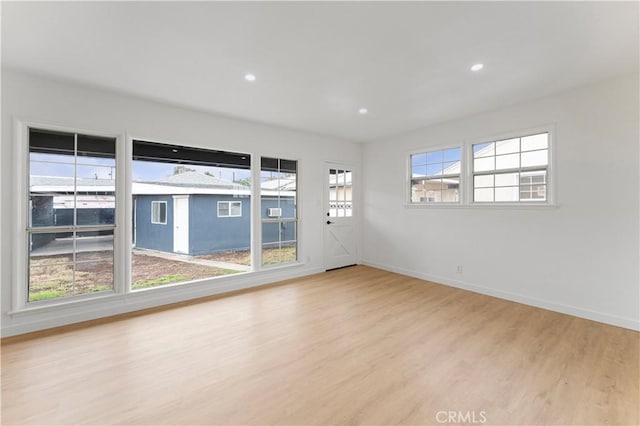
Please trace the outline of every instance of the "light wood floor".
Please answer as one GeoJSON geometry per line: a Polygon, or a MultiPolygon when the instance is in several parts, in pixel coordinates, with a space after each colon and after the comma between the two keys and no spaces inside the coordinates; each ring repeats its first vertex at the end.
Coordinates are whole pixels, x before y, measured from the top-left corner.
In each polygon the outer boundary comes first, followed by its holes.
{"type": "Polygon", "coordinates": [[[488,424],[511,424],[636,425],[639,421],[639,333],[459,290],[358,265],[236,295],[67,330],[30,339],[5,339],[2,348],[2,424],[222,424],[226,425],[341,424],[435,424],[449,416],[438,412],[450,410],[477,422],[486,418],[488,424]]]}

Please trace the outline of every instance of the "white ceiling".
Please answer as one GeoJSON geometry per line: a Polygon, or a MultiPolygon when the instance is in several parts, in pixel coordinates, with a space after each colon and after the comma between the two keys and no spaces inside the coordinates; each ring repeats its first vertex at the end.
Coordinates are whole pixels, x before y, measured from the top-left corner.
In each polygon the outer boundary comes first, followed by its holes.
{"type": "Polygon", "coordinates": [[[216,3],[146,2],[2,3],[2,59],[3,67],[50,75],[192,108],[359,141],[371,141],[438,122],[504,106],[592,82],[638,71],[639,47],[638,2],[617,3],[607,2],[526,3],[488,2],[348,2],[216,3]],[[473,74],[468,68],[477,61],[486,64],[483,71],[473,74]],[[249,71],[257,76],[255,83],[247,83],[242,76],[249,71]],[[365,106],[370,113],[363,117],[356,111],[365,106]]]}

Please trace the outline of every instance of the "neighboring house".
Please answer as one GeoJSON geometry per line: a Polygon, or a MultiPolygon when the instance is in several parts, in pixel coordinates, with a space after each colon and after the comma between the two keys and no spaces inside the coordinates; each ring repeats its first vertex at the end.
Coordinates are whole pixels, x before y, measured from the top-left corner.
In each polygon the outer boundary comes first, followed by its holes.
{"type": "MultiPolygon", "coordinates": [[[[132,182],[133,208],[133,244],[137,248],[193,255],[207,254],[224,251],[244,250],[250,248],[251,195],[249,187],[197,172],[190,171],[166,177],[158,182],[132,182]]],[[[74,191],[73,178],[32,176],[30,181],[32,200],[30,212],[33,223],[41,226],[68,225],[73,223],[73,205],[72,196],[74,191]]],[[[79,179],[77,189],[79,195],[76,213],[78,225],[114,223],[115,202],[113,197],[114,181],[105,179],[79,179]]],[[[295,179],[279,186],[271,181],[265,183],[265,187],[261,192],[261,218],[295,217],[295,179]]],[[[263,247],[284,243],[295,243],[296,235],[294,226],[283,223],[278,227],[266,227],[262,233],[263,247]]],[[[36,234],[32,240],[32,248],[37,248],[53,240],[57,234],[36,234]]]]}
{"type": "MultiPolygon", "coordinates": [[[[68,226],[74,224],[74,191],[77,191],[76,221],[77,225],[97,225],[114,223],[115,205],[114,191],[115,187],[114,180],[86,178],[78,178],[74,188],[74,177],[30,176],[30,188],[32,195],[30,202],[29,217],[30,222],[34,227],[57,226],[68,226]]],[[[56,238],[60,238],[61,234],[51,233],[37,233],[32,235],[31,244],[32,250],[47,244],[56,238]]],[[[82,236],[91,236],[100,234],[100,232],[89,232],[85,231],[82,236]]]]}
{"type": "MultiPolygon", "coordinates": [[[[439,172],[433,175],[424,177],[425,179],[412,185],[412,192],[411,196],[412,202],[457,202],[459,199],[459,186],[460,162],[458,161],[439,172]],[[441,179],[441,176],[457,175],[457,177],[450,178],[446,177],[441,179]]],[[[420,176],[413,176],[415,178],[420,176]]]]}

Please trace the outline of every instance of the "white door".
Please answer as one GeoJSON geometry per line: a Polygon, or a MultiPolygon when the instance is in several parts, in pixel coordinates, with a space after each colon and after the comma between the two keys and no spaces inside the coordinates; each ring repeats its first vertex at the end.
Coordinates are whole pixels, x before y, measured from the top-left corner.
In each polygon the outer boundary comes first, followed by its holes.
{"type": "Polygon", "coordinates": [[[325,269],[333,269],[356,264],[357,260],[356,243],[356,227],[353,202],[354,198],[354,183],[353,167],[341,164],[327,163],[325,169],[325,178],[324,253],[325,269]]]}
{"type": "Polygon", "coordinates": [[[189,252],[189,195],[181,195],[179,196],[173,196],[173,223],[174,229],[173,236],[174,246],[173,248],[174,252],[188,254],[189,252]]]}

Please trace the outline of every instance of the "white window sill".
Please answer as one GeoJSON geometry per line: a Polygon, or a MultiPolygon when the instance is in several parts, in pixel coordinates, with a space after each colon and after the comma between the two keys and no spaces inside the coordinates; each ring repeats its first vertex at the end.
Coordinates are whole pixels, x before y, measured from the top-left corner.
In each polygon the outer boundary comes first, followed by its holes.
{"type": "Polygon", "coordinates": [[[411,209],[464,209],[497,210],[543,210],[556,209],[561,208],[559,204],[542,203],[538,204],[528,203],[476,203],[472,204],[452,203],[447,203],[417,204],[419,203],[411,204],[405,203],[403,207],[411,209]]]}

